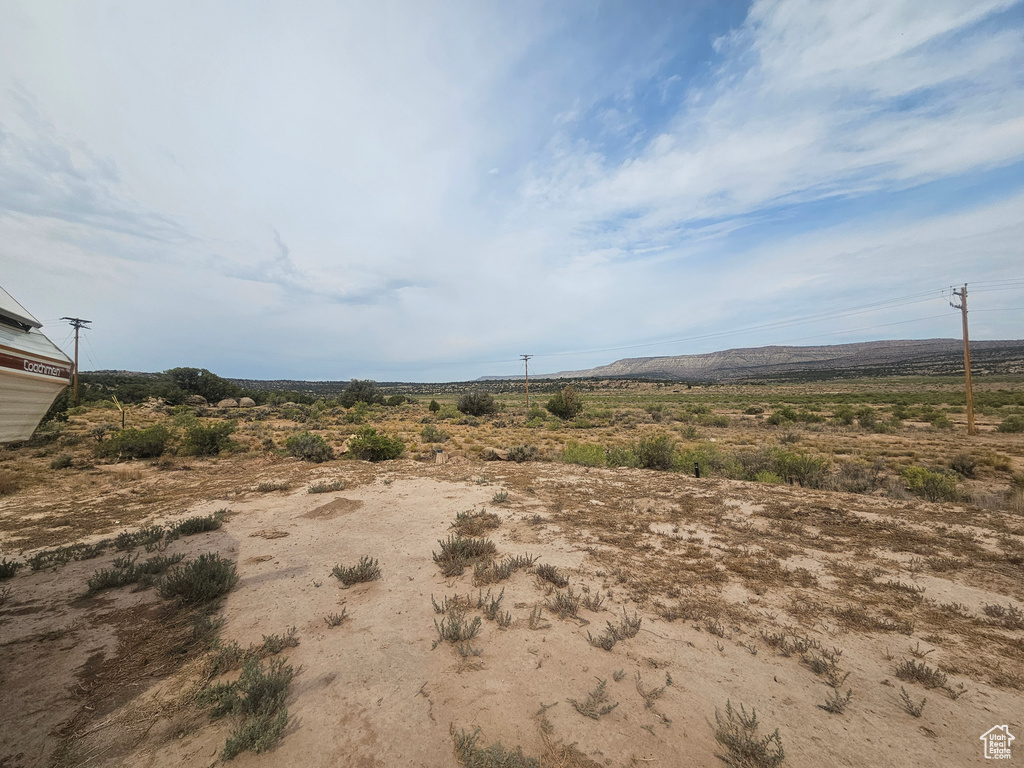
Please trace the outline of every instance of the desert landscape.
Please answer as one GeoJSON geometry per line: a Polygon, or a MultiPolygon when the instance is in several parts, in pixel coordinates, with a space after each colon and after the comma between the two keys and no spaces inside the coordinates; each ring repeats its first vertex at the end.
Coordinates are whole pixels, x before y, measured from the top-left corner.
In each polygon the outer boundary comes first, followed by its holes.
{"type": "Polygon", "coordinates": [[[348,408],[335,399],[230,407],[167,404],[154,398],[126,408],[126,433],[112,403],[95,400],[0,454],[0,659],[0,766],[316,765],[391,766],[984,765],[982,735],[998,724],[1019,733],[1024,700],[1024,438],[1014,427],[1024,398],[1019,376],[976,381],[979,435],[966,437],[961,384],[953,377],[692,386],[669,382],[595,381],[573,393],[581,411],[564,419],[543,408],[565,383],[533,384],[531,409],[516,385],[494,398],[494,412],[476,416],[457,410],[472,385],[348,408]],[[124,436],[162,426],[167,435],[158,455],[133,459],[124,436]],[[402,445],[400,458],[381,460],[363,445],[383,436],[402,445]],[[215,434],[214,450],[197,451],[197,436],[215,434]]]}

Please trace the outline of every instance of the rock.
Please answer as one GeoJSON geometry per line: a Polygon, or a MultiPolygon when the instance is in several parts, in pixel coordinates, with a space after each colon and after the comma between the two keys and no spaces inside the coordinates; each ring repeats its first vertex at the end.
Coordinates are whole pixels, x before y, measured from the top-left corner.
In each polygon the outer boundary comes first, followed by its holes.
{"type": "Polygon", "coordinates": [[[242,397],[238,402],[238,407],[252,407],[256,405],[255,401],[251,398],[247,397],[242,397]]]}
{"type": "Polygon", "coordinates": [[[489,447],[482,449],[481,458],[486,461],[509,461],[509,452],[508,450],[489,447]]]}
{"type": "Polygon", "coordinates": [[[197,394],[189,396],[185,401],[187,405],[204,406],[208,404],[208,403],[205,397],[197,394]]]}
{"type": "Polygon", "coordinates": [[[230,398],[226,398],[218,402],[218,407],[223,408],[233,408],[238,407],[239,403],[234,399],[230,398]]]}

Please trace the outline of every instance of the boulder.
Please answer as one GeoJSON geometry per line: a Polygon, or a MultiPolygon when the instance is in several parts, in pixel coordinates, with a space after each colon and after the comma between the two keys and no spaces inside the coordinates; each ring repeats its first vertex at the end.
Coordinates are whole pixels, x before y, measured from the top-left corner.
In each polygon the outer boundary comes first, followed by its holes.
{"type": "Polygon", "coordinates": [[[488,447],[481,450],[481,458],[486,461],[509,461],[509,450],[488,447]]]}
{"type": "Polygon", "coordinates": [[[188,397],[185,402],[189,405],[198,406],[203,406],[207,405],[207,401],[205,397],[197,394],[193,394],[188,397]]]}
{"type": "Polygon", "coordinates": [[[255,401],[251,398],[247,397],[242,397],[238,402],[239,407],[252,407],[256,405],[255,401]]]}
{"type": "Polygon", "coordinates": [[[218,402],[218,407],[223,408],[233,408],[238,407],[239,403],[234,399],[230,398],[226,398],[218,402]]]}

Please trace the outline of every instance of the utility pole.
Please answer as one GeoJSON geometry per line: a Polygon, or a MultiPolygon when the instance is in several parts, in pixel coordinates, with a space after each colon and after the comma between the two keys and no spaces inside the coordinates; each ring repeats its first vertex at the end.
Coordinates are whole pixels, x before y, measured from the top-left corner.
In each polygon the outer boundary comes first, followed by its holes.
{"type": "Polygon", "coordinates": [[[977,435],[974,419],[974,412],[968,328],[967,285],[965,283],[960,291],[954,290],[952,294],[960,299],[960,304],[951,301],[950,305],[955,309],[961,310],[962,314],[966,400],[968,424],[968,435],[977,435]]]}
{"type": "Polygon", "coordinates": [[[530,406],[529,390],[528,369],[528,360],[534,356],[532,355],[523,354],[519,356],[523,359],[525,367],[525,376],[526,388],[527,404],[528,410],[530,406]]]}
{"type": "Polygon", "coordinates": [[[78,384],[79,374],[79,367],[78,363],[79,353],[79,331],[83,328],[88,328],[88,324],[93,321],[78,318],[66,317],[62,317],[61,320],[67,320],[75,328],[75,343],[74,374],[73,393],[75,407],[79,406],[78,384]]]}

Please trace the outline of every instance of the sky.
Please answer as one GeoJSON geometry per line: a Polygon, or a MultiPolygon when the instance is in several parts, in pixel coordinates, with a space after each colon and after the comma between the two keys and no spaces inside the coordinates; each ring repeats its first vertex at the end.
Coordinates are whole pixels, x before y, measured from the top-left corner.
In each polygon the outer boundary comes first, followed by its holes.
{"type": "Polygon", "coordinates": [[[81,344],[81,368],[156,371],[190,365],[241,379],[449,381],[522,373],[520,355],[531,354],[530,373],[583,369],[625,357],[687,354],[772,344],[829,344],[892,338],[960,338],[960,313],[949,306],[950,287],[967,283],[972,339],[1024,339],[1024,3],[1010,0],[820,0],[565,2],[201,2],[0,0],[0,284],[41,321],[54,343],[73,349],[66,315],[93,321],[81,344]]]}

